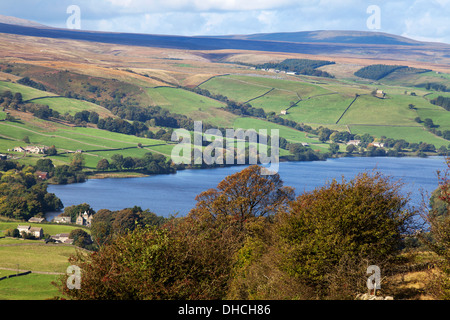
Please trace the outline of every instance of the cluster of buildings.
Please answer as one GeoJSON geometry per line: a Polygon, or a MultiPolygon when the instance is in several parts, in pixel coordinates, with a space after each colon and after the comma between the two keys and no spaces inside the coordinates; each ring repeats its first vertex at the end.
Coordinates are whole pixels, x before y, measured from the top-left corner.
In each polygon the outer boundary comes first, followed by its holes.
{"type": "MultiPolygon", "coordinates": [[[[33,227],[30,225],[18,225],[17,229],[21,235],[25,234],[29,236],[32,236],[37,239],[42,239],[44,236],[44,231],[42,227],[33,227]]],[[[76,219],[75,224],[90,227],[92,221],[93,215],[86,212],[82,213],[79,213],[76,219]]],[[[72,244],[74,240],[69,238],[69,233],[59,233],[61,234],[52,235],[51,238],[57,243],[72,244]]],[[[53,219],[53,222],[58,223],[63,223],[68,224],[72,223],[70,216],[63,216],[59,215],[53,219]]],[[[40,223],[44,222],[44,218],[37,217],[33,217],[28,220],[28,222],[33,223],[40,223]]]]}
{"type": "MultiPolygon", "coordinates": [[[[357,146],[362,142],[359,140],[349,140],[347,143],[347,145],[352,145],[357,146]]],[[[384,143],[378,142],[373,142],[368,145],[370,146],[374,146],[380,148],[384,148],[384,143]]]]}
{"type": "MultiPolygon", "coordinates": [[[[267,72],[280,73],[290,75],[296,75],[296,73],[291,71],[280,70],[271,68],[267,68],[263,69],[260,69],[267,72]]],[[[253,70],[257,69],[254,67],[249,67],[249,69],[253,70]]]]}
{"type": "Polygon", "coordinates": [[[11,150],[9,148],[8,151],[21,152],[26,152],[36,154],[43,154],[48,148],[48,147],[30,146],[23,147],[19,146],[11,150]]]}
{"type": "MultiPolygon", "coordinates": [[[[83,213],[79,213],[77,217],[76,216],[75,224],[90,227],[92,221],[93,215],[86,212],[86,211],[83,213]]],[[[59,224],[60,223],[64,223],[68,224],[72,223],[71,221],[71,217],[67,216],[63,216],[59,215],[53,219],[54,222],[59,224]]]]}

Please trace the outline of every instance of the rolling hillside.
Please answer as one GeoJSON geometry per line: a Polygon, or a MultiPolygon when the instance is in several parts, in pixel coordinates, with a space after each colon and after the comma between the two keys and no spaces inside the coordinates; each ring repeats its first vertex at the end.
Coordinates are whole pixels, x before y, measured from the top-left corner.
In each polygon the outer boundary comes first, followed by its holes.
{"type": "MultiPolygon", "coordinates": [[[[449,94],[437,89],[450,88],[450,77],[442,63],[446,58],[441,54],[446,45],[423,43],[385,34],[342,31],[231,36],[225,38],[133,35],[63,30],[23,24],[19,25],[0,24],[0,42],[4,55],[0,62],[0,94],[9,91],[13,94],[20,93],[25,104],[32,110],[33,106],[45,106],[63,116],[63,120],[52,118],[39,118],[30,113],[4,104],[0,114],[0,153],[6,153],[26,163],[33,163],[42,156],[27,156],[8,151],[24,143],[24,137],[28,137],[31,144],[54,146],[62,152],[50,158],[57,164],[69,163],[71,151],[83,150],[87,170],[94,170],[98,161],[104,158],[110,160],[115,153],[138,158],[149,151],[169,157],[173,144],[161,139],[96,129],[96,123],[67,122],[82,112],[95,112],[102,119],[116,119],[147,126],[151,133],[175,129],[173,122],[168,128],[164,116],[188,126],[189,121],[201,121],[206,124],[223,128],[266,129],[277,128],[287,143],[302,143],[321,153],[327,152],[332,141],[319,136],[325,129],[360,136],[369,133],[377,142],[387,138],[418,144],[422,142],[433,144],[436,149],[449,146],[450,118],[442,107],[430,103],[430,99],[449,94]],[[281,62],[286,59],[305,59],[324,60],[334,62],[316,69],[331,73],[332,78],[291,74],[274,70],[256,69],[256,65],[268,62],[281,62]],[[361,47],[377,45],[378,50],[390,52],[380,60],[369,54],[364,61],[353,54],[334,56],[337,51],[347,50],[357,44],[361,47]],[[380,76],[376,80],[359,77],[357,71],[375,65],[398,65],[403,66],[380,76]],[[435,63],[414,60],[414,54],[435,49],[435,63]],[[19,84],[24,77],[45,91],[19,84]],[[382,99],[373,94],[380,89],[385,93],[382,99]],[[424,125],[426,119],[431,119],[434,126],[430,128],[424,125]],[[18,120],[8,122],[7,113],[18,120]],[[389,55],[395,53],[397,60],[389,60],[389,55]]],[[[341,155],[345,153],[346,141],[339,141],[341,155]]],[[[290,154],[286,149],[281,154],[290,154]]]]}

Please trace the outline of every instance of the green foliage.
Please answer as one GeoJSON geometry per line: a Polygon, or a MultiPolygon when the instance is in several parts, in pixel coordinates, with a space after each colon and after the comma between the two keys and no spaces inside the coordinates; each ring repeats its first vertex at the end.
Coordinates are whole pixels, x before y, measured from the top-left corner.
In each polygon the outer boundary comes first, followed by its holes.
{"type": "Polygon", "coordinates": [[[259,69],[274,69],[293,72],[297,74],[316,76],[332,78],[335,77],[325,71],[317,70],[319,67],[331,64],[335,64],[335,62],[331,61],[316,60],[304,59],[287,59],[278,63],[266,63],[255,66],[259,69]]]}
{"type": "Polygon", "coordinates": [[[72,244],[79,247],[87,249],[91,249],[91,247],[92,241],[90,236],[87,232],[82,229],[75,229],[70,232],[69,237],[69,238],[74,240],[72,244]]]}
{"type": "Polygon", "coordinates": [[[450,97],[438,96],[437,98],[433,99],[430,101],[432,104],[440,106],[444,108],[445,110],[450,111],[450,97]]]}
{"type": "MultiPolygon", "coordinates": [[[[340,184],[334,180],[328,185],[300,195],[291,205],[289,210],[277,216],[276,234],[280,236],[278,245],[282,256],[282,269],[295,278],[315,288],[318,296],[326,296],[330,294],[330,275],[336,275],[337,268],[344,266],[348,268],[358,266],[364,262],[381,266],[393,255],[399,251],[401,242],[401,235],[406,231],[406,227],[411,221],[412,213],[406,209],[407,200],[400,194],[400,184],[393,184],[386,178],[377,173],[370,175],[365,173],[359,175],[354,179],[348,182],[343,179],[340,184]]],[[[349,286],[357,284],[349,282],[349,286]]],[[[359,271],[353,270],[355,274],[359,271]]]]}
{"type": "Polygon", "coordinates": [[[18,80],[17,83],[31,87],[42,91],[46,91],[46,87],[42,84],[33,80],[28,77],[25,77],[18,80]]]}
{"type": "Polygon", "coordinates": [[[46,212],[53,211],[59,211],[62,207],[62,203],[54,194],[48,193],[46,184],[37,181],[33,173],[35,169],[31,167],[22,167],[12,161],[0,160],[0,216],[18,219],[28,219],[34,216],[43,216],[46,212]]]}
{"type": "Polygon", "coordinates": [[[385,77],[391,73],[397,70],[403,68],[407,68],[404,66],[395,66],[389,65],[378,64],[374,65],[370,65],[362,68],[355,72],[354,75],[363,78],[375,80],[378,80],[385,77]]]}
{"type": "Polygon", "coordinates": [[[139,226],[143,227],[146,226],[150,227],[155,226],[159,227],[160,226],[167,222],[167,218],[159,216],[147,210],[143,211],[140,207],[135,207],[133,208],[129,208],[117,211],[112,211],[104,209],[99,210],[93,217],[91,224],[91,234],[96,245],[99,246],[109,243],[116,237],[125,234],[134,230],[139,226]]]}

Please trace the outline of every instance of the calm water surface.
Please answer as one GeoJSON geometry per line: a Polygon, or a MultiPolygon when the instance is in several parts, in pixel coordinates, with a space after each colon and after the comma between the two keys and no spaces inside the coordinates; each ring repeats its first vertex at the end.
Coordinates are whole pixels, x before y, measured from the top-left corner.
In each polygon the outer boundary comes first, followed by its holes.
{"type": "MultiPolygon", "coordinates": [[[[158,175],[140,178],[102,179],[92,179],[83,184],[60,185],[49,185],[48,190],[58,196],[66,207],[83,203],[88,203],[95,210],[103,209],[118,210],[138,205],[143,209],[149,209],[159,215],[168,216],[172,214],[186,215],[190,209],[196,205],[195,196],[208,189],[216,187],[219,182],[229,175],[242,170],[243,166],[237,167],[197,170],[185,170],[169,175],[158,175]]],[[[411,192],[411,204],[416,205],[420,203],[422,191],[430,193],[438,187],[436,171],[445,169],[445,162],[443,157],[416,158],[395,158],[348,158],[330,159],[326,161],[304,162],[292,162],[280,163],[279,173],[286,186],[294,187],[297,195],[323,185],[334,178],[338,180],[343,176],[347,179],[351,179],[360,172],[375,170],[380,172],[404,183],[404,192],[411,192]]],[[[47,219],[51,220],[56,214],[48,214],[47,219]]]]}

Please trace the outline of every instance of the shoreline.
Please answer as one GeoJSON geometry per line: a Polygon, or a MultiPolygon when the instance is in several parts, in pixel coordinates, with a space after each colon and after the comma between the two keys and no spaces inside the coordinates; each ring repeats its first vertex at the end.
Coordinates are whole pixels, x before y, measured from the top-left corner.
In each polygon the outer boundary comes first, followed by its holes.
{"type": "MultiPolygon", "coordinates": [[[[302,161],[296,161],[288,160],[284,158],[280,158],[279,163],[290,162],[308,162],[325,161],[334,159],[351,158],[415,158],[422,159],[438,157],[447,157],[444,155],[432,154],[426,153],[427,157],[421,157],[416,155],[411,152],[406,152],[401,155],[396,157],[388,156],[375,156],[371,157],[363,155],[353,154],[348,155],[346,154],[340,154],[333,157],[329,157],[325,159],[320,160],[302,161]]],[[[109,172],[94,173],[86,172],[87,179],[91,179],[126,178],[134,178],[147,177],[160,174],[146,174],[138,172],[128,172],[124,171],[122,172],[115,172],[107,173],[109,172]]],[[[198,170],[213,169],[229,167],[228,165],[223,166],[215,166],[200,168],[191,168],[176,169],[175,175],[178,171],[191,170],[198,170]]],[[[251,164],[236,164],[231,166],[245,166],[251,164]]]]}
{"type": "MultiPolygon", "coordinates": [[[[189,168],[177,169],[177,171],[173,173],[150,174],[146,174],[139,172],[103,172],[97,173],[90,171],[86,172],[86,181],[92,179],[92,180],[109,179],[136,178],[143,178],[147,177],[160,175],[175,174],[179,171],[190,170],[205,170],[210,169],[225,168],[230,166],[213,166],[215,167],[193,168],[189,168]]],[[[299,161],[292,161],[284,159],[280,159],[279,163],[286,163],[309,162],[318,162],[331,160],[335,160],[345,158],[412,158],[423,159],[441,157],[445,159],[446,155],[433,155],[427,154],[427,157],[421,157],[416,155],[410,154],[403,154],[402,156],[394,157],[385,156],[381,157],[377,156],[373,157],[369,157],[362,155],[346,155],[344,154],[333,157],[330,157],[323,160],[299,161]]],[[[231,167],[240,166],[246,166],[251,164],[236,164],[231,167]]],[[[49,183],[49,185],[59,185],[55,184],[49,183]]]]}

